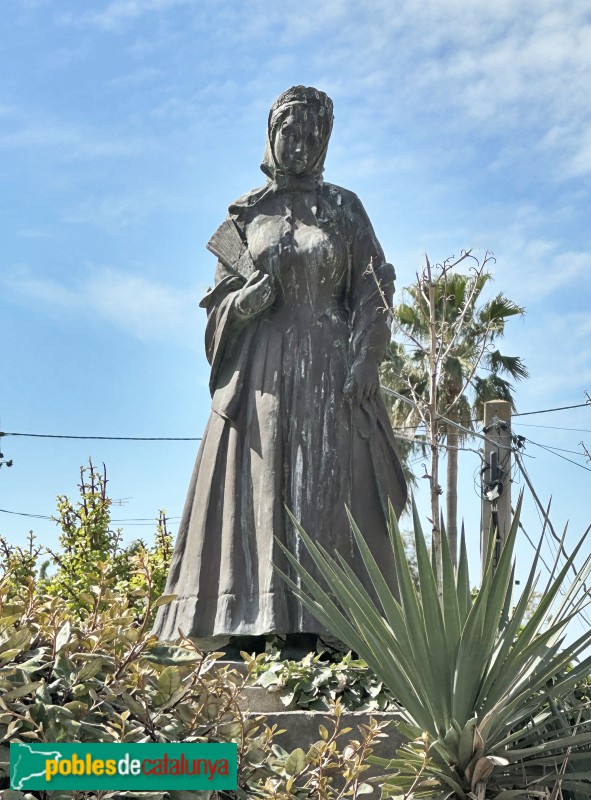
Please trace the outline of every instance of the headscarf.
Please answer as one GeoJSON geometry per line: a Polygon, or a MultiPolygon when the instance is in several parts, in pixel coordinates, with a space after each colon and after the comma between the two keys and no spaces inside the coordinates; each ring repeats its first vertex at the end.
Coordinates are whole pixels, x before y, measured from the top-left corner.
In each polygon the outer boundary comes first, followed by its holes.
{"type": "Polygon", "coordinates": [[[242,209],[252,207],[270,194],[284,189],[306,191],[313,191],[321,185],[325,159],[333,123],[333,104],[331,99],[323,92],[312,87],[294,86],[282,93],[271,106],[268,119],[266,143],[261,169],[269,179],[266,186],[254,190],[233,203],[228,210],[232,216],[239,216],[242,209]],[[276,131],[288,112],[294,105],[305,105],[318,115],[319,133],[322,138],[322,147],[316,161],[308,167],[303,175],[292,175],[283,171],[277,162],[273,145],[276,131]]]}
{"type": "Polygon", "coordinates": [[[294,86],[282,93],[273,104],[269,112],[266,143],[261,170],[280,188],[281,184],[290,183],[297,187],[299,181],[319,183],[322,177],[327,149],[333,122],[333,104],[331,99],[324,93],[312,87],[294,86]],[[322,139],[322,148],[315,162],[307,168],[306,173],[301,176],[292,176],[284,172],[278,164],[274,150],[274,141],[276,132],[283,120],[289,113],[292,107],[297,105],[309,107],[311,112],[317,115],[319,127],[319,134],[322,139]]]}

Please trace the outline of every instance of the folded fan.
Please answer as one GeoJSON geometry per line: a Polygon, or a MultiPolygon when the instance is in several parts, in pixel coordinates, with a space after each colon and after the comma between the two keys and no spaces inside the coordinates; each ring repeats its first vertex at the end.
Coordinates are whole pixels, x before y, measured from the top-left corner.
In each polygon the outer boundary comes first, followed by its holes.
{"type": "Polygon", "coordinates": [[[255,268],[250,252],[241,232],[233,219],[227,219],[217,229],[207,244],[207,249],[211,252],[229,269],[234,273],[248,278],[255,268]]]}

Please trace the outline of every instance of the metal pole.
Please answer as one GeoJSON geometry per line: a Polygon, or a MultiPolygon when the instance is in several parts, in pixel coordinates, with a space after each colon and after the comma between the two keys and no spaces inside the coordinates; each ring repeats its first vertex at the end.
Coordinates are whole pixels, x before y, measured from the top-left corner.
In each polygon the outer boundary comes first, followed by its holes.
{"type": "Polygon", "coordinates": [[[511,516],[511,403],[500,399],[484,403],[484,432],[487,438],[484,444],[484,461],[481,473],[482,483],[481,540],[481,555],[482,571],[484,575],[486,555],[488,550],[490,532],[494,531],[495,545],[493,569],[498,562],[502,548],[510,526],[511,516]]]}

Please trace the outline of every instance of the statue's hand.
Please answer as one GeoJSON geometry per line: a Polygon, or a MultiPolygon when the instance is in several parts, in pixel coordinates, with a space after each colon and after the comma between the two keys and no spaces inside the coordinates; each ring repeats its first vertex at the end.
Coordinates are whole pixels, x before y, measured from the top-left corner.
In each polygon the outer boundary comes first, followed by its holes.
{"type": "Polygon", "coordinates": [[[274,303],[276,296],[273,279],[269,274],[264,273],[260,270],[256,270],[249,278],[238,294],[235,305],[239,313],[244,316],[249,316],[256,315],[272,305],[274,303]]]}
{"type": "Polygon", "coordinates": [[[363,358],[357,358],[352,365],[347,379],[344,386],[344,395],[351,402],[358,403],[375,395],[379,389],[379,379],[378,368],[375,360],[370,354],[364,354],[363,358]]]}

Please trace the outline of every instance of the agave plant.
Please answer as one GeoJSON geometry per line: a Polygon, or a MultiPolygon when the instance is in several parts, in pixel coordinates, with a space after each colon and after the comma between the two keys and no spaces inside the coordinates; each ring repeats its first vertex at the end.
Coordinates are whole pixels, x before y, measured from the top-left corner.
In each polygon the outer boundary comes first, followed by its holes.
{"type": "Polygon", "coordinates": [[[419,578],[417,587],[412,580],[395,514],[390,515],[390,540],[395,559],[399,597],[395,596],[353,520],[349,518],[364,565],[375,588],[378,606],[343,558],[331,555],[294,521],[328,590],[289,552],[285,552],[299,580],[281,574],[304,605],[334,634],[365,659],[399,702],[400,720],[395,724],[407,740],[390,761],[379,761],[388,771],[382,793],[395,797],[470,798],[522,798],[555,797],[588,798],[591,794],[591,717],[583,702],[575,709],[569,699],[591,671],[591,657],[584,652],[591,643],[591,629],[572,642],[565,643],[566,627],[582,610],[588,598],[585,582],[591,570],[591,555],[571,583],[566,578],[585,538],[584,536],[561,569],[556,564],[535,611],[528,617],[528,607],[537,584],[541,542],[520,598],[513,600],[514,574],[513,556],[521,499],[497,567],[493,572],[493,535],[484,577],[478,592],[472,593],[464,535],[457,571],[453,568],[446,534],[442,533],[442,583],[439,587],[414,505],[414,530],[419,578]]]}

